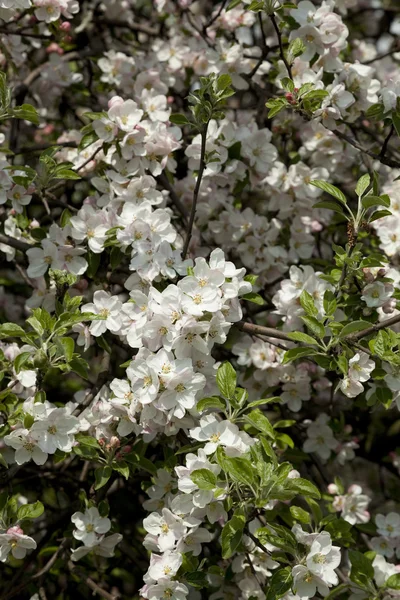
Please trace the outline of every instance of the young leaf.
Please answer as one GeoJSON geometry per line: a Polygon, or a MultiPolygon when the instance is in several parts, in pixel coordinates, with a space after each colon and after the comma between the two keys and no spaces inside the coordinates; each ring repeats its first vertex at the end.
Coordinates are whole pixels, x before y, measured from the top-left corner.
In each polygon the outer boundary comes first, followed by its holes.
{"type": "Polygon", "coordinates": [[[308,356],[312,356],[318,353],[317,352],[316,349],[308,347],[300,347],[294,348],[289,350],[285,352],[284,357],[281,364],[286,364],[294,360],[308,356]]]}
{"type": "Polygon", "coordinates": [[[225,525],[222,531],[221,537],[222,555],[222,559],[227,559],[231,557],[234,553],[239,545],[241,541],[245,524],[245,518],[240,516],[233,516],[225,525]]]}
{"type": "Polygon", "coordinates": [[[291,589],[293,580],[290,567],[285,567],[274,572],[273,576],[269,580],[267,588],[266,600],[277,600],[283,596],[291,589]]]}
{"type": "Polygon", "coordinates": [[[234,397],[236,387],[237,379],[235,370],[229,362],[225,362],[220,365],[217,372],[216,381],[219,389],[222,395],[229,399],[234,397]]]}
{"type": "Polygon", "coordinates": [[[206,490],[213,490],[216,486],[217,482],[215,474],[211,470],[205,469],[198,469],[193,471],[190,476],[193,482],[197,485],[199,489],[206,490]]]}
{"type": "Polygon", "coordinates": [[[341,203],[346,204],[347,202],[345,195],[338,188],[331,184],[327,182],[320,180],[312,180],[310,184],[326,192],[341,202],[341,203]]]}
{"type": "Polygon", "coordinates": [[[33,504],[26,504],[19,507],[17,514],[18,520],[28,519],[32,519],[40,517],[44,513],[44,508],[43,504],[39,501],[38,501],[33,504]]]}
{"type": "Polygon", "coordinates": [[[370,184],[370,176],[369,174],[365,174],[358,180],[355,191],[358,196],[361,197],[364,193],[370,184]]]}

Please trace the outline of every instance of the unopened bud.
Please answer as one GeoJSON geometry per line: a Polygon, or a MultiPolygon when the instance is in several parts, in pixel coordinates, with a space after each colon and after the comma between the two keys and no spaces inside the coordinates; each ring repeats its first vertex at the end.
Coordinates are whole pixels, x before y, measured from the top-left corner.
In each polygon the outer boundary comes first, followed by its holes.
{"type": "Polygon", "coordinates": [[[56,53],[59,55],[63,55],[64,53],[64,51],[57,43],[53,42],[46,48],[46,53],[50,54],[52,53],[56,53]]]}
{"type": "Polygon", "coordinates": [[[24,533],[24,531],[17,525],[9,528],[6,533],[9,534],[16,534],[23,535],[24,533]]]}
{"type": "Polygon", "coordinates": [[[385,314],[392,314],[394,311],[396,307],[396,300],[392,298],[383,304],[382,309],[385,314]]]}
{"type": "Polygon", "coordinates": [[[363,269],[363,272],[365,280],[369,283],[371,283],[376,280],[375,279],[373,275],[370,271],[369,269],[363,269]]]}
{"type": "Polygon", "coordinates": [[[110,440],[110,447],[114,449],[119,448],[121,443],[119,438],[115,436],[112,436],[110,440]]]}
{"type": "Polygon", "coordinates": [[[71,23],[67,21],[65,21],[60,25],[60,29],[65,32],[69,32],[71,29],[71,23]]]}

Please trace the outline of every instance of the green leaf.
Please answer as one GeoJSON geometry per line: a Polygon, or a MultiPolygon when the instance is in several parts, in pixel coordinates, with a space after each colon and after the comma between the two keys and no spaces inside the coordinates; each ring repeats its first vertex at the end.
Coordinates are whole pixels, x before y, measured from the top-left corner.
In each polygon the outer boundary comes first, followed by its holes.
{"type": "Polygon", "coordinates": [[[338,200],[344,204],[348,204],[345,196],[338,188],[331,184],[327,182],[320,180],[312,180],[310,184],[324,191],[338,200]]]}
{"type": "Polygon", "coordinates": [[[209,585],[205,572],[201,571],[195,571],[191,572],[185,573],[185,579],[188,584],[193,587],[197,589],[201,589],[209,585]]]}
{"type": "Polygon", "coordinates": [[[103,335],[96,337],[96,341],[99,346],[109,354],[111,355],[112,351],[112,350],[106,339],[105,339],[103,335]]]}
{"type": "Polygon", "coordinates": [[[231,557],[234,553],[238,547],[241,542],[243,534],[245,523],[245,517],[240,515],[234,515],[225,525],[222,531],[221,535],[222,557],[223,559],[227,559],[231,557]]]}
{"type": "Polygon", "coordinates": [[[282,362],[282,364],[286,364],[294,360],[308,356],[312,356],[318,353],[314,348],[306,347],[300,347],[294,348],[289,350],[285,352],[282,362]]]}
{"type": "Polygon", "coordinates": [[[322,339],[325,335],[325,328],[323,324],[319,322],[316,318],[309,316],[304,316],[300,318],[303,320],[303,321],[312,332],[317,336],[322,339]]]}
{"type": "Polygon", "coordinates": [[[11,113],[14,118],[22,119],[33,123],[39,126],[39,116],[35,108],[31,105],[27,104],[23,104],[23,105],[16,107],[12,109],[11,113]]]}
{"type": "Polygon", "coordinates": [[[345,325],[341,331],[340,332],[339,337],[343,337],[347,335],[349,335],[355,332],[361,331],[367,328],[371,327],[371,323],[361,320],[357,320],[359,321],[354,321],[345,325]]]}
{"type": "Polygon", "coordinates": [[[371,179],[369,174],[365,174],[358,180],[355,191],[358,196],[361,197],[364,193],[370,184],[371,179]]]}
{"type": "Polygon", "coordinates": [[[369,196],[365,196],[362,200],[362,206],[367,209],[371,207],[378,206],[382,206],[386,208],[390,207],[390,199],[389,201],[385,198],[383,196],[379,196],[367,195],[369,196]]]}
{"type": "Polygon", "coordinates": [[[266,404],[275,403],[279,403],[281,402],[281,398],[279,396],[275,396],[270,398],[257,400],[249,403],[247,406],[248,408],[260,406],[266,404]]]}
{"type": "Polygon", "coordinates": [[[31,326],[34,331],[40,336],[43,335],[44,331],[44,328],[37,318],[33,317],[31,317],[27,319],[27,321],[31,326]]]}
{"type": "Polygon", "coordinates": [[[398,573],[391,575],[386,581],[386,587],[393,589],[400,590],[400,573],[398,573]]]}
{"type": "Polygon", "coordinates": [[[361,552],[349,549],[349,556],[350,562],[352,566],[350,574],[350,579],[355,583],[364,589],[369,590],[371,586],[371,582],[374,576],[374,569],[372,565],[372,561],[370,560],[363,554],[361,552]]]}
{"type": "Polygon", "coordinates": [[[217,372],[216,381],[219,389],[222,395],[229,399],[234,398],[237,381],[236,373],[232,365],[228,362],[223,362],[219,367],[217,372]]]}
{"type": "Polygon", "coordinates": [[[270,422],[266,416],[262,413],[260,409],[257,409],[250,412],[249,414],[245,415],[245,420],[252,425],[257,429],[269,437],[273,439],[275,438],[275,432],[270,422]]]}
{"type": "Polygon", "coordinates": [[[266,596],[266,600],[277,600],[283,596],[291,589],[293,580],[290,567],[285,567],[274,572],[273,576],[268,580],[267,592],[266,596]]]}
{"type": "Polygon", "coordinates": [[[318,90],[313,90],[309,92],[304,94],[303,98],[306,100],[309,100],[322,99],[330,95],[329,94],[326,90],[320,90],[316,89],[318,90]]]}
{"type": "Polygon", "coordinates": [[[315,317],[318,315],[318,310],[315,306],[314,299],[312,295],[308,292],[305,289],[301,294],[299,300],[302,307],[308,316],[309,315],[315,317]]]}
{"type": "Polygon", "coordinates": [[[320,499],[321,495],[318,489],[314,484],[307,480],[302,478],[296,478],[292,479],[287,479],[285,485],[285,489],[291,490],[296,492],[301,495],[317,499],[320,499]]]}
{"type": "Polygon", "coordinates": [[[16,373],[20,373],[21,369],[26,362],[31,359],[33,353],[29,352],[23,352],[17,356],[14,361],[14,366],[16,373]]]}
{"type": "Polygon", "coordinates": [[[205,410],[212,408],[222,410],[226,410],[226,404],[221,398],[217,396],[207,397],[202,399],[198,402],[196,407],[199,412],[203,412],[205,410]]]}
{"type": "Polygon", "coordinates": [[[247,8],[247,9],[252,11],[255,12],[259,12],[259,11],[263,10],[264,4],[262,1],[257,0],[253,0],[247,8]]]}
{"type": "Polygon", "coordinates": [[[21,337],[25,335],[25,332],[23,328],[13,323],[5,323],[1,325],[0,326],[0,336],[1,338],[10,337],[21,337]]]}
{"type": "Polygon", "coordinates": [[[197,485],[199,489],[208,490],[212,490],[216,487],[217,481],[215,474],[211,471],[207,469],[197,469],[192,472],[190,476],[193,482],[197,485]]]}
{"type": "Polygon", "coordinates": [[[293,80],[288,77],[284,77],[281,79],[281,83],[284,89],[289,92],[293,92],[295,88],[295,86],[293,80]]]}
{"type": "Polygon", "coordinates": [[[306,49],[306,45],[305,44],[300,38],[297,38],[291,42],[290,43],[288,48],[287,57],[289,63],[292,63],[294,59],[304,53],[306,49]]]}
{"type": "Polygon", "coordinates": [[[82,358],[74,358],[70,363],[69,365],[73,372],[77,373],[78,375],[84,379],[88,379],[88,363],[82,358]]]}
{"type": "Polygon", "coordinates": [[[312,208],[324,208],[332,210],[340,214],[344,214],[344,212],[341,205],[334,202],[334,201],[327,200],[325,201],[320,201],[314,204],[312,208]]]}
{"type": "Polygon", "coordinates": [[[182,125],[189,124],[190,122],[186,116],[182,114],[171,114],[169,118],[169,121],[174,124],[178,125],[182,125]]]}
{"type": "Polygon", "coordinates": [[[289,338],[295,341],[302,342],[313,345],[318,345],[318,342],[313,338],[307,334],[302,332],[291,332],[287,334],[289,338]]]}
{"type": "Polygon", "coordinates": [[[290,508],[290,512],[293,518],[301,523],[309,524],[311,520],[310,517],[309,513],[303,509],[297,506],[291,506],[290,508]]]}
{"type": "Polygon", "coordinates": [[[216,454],[217,461],[223,470],[230,475],[234,482],[238,483],[242,483],[251,487],[252,487],[255,482],[255,469],[250,461],[244,458],[233,458],[227,457],[225,451],[220,447],[218,446],[216,454]]]}
{"type": "Polygon", "coordinates": [[[329,290],[327,290],[324,295],[323,304],[324,310],[327,315],[332,315],[336,312],[337,304],[336,298],[333,292],[329,290]]]}
{"type": "Polygon", "coordinates": [[[75,343],[73,339],[69,337],[63,337],[58,339],[63,349],[66,362],[70,362],[72,359],[75,347],[75,343]]]}
{"type": "Polygon", "coordinates": [[[112,473],[112,469],[110,466],[106,465],[107,466],[102,466],[97,468],[95,471],[95,484],[94,489],[97,490],[101,488],[108,482],[110,478],[112,473]]]}
{"type": "Polygon", "coordinates": [[[391,211],[385,210],[381,210],[379,211],[375,211],[369,219],[369,223],[370,223],[384,217],[393,215],[392,214],[391,211]]]}
{"type": "Polygon", "coordinates": [[[113,470],[119,473],[120,474],[127,480],[129,479],[130,471],[129,466],[127,463],[123,462],[113,462],[113,467],[112,465],[113,470]]]}
{"type": "Polygon", "coordinates": [[[87,271],[86,272],[86,276],[92,278],[95,276],[100,265],[101,258],[101,254],[99,253],[93,253],[93,252],[89,250],[87,255],[88,267],[87,271]]]}
{"type": "Polygon", "coordinates": [[[392,116],[392,121],[396,131],[397,134],[400,138],[400,116],[395,113],[393,113],[392,116]]]}
{"type": "MultiPolygon", "coordinates": [[[[97,141],[99,139],[95,131],[91,130],[84,135],[83,136],[78,146],[78,151],[81,151],[97,141]]],[[[91,127],[91,125],[88,126],[91,127]]]]}
{"type": "Polygon", "coordinates": [[[379,103],[376,103],[371,106],[366,110],[365,115],[368,119],[379,120],[383,119],[384,113],[384,105],[379,103]]]}
{"type": "Polygon", "coordinates": [[[241,297],[242,299],[259,305],[263,305],[266,304],[265,300],[259,294],[252,292],[246,294],[241,297]]]}
{"type": "Polygon", "coordinates": [[[232,0],[228,5],[226,9],[227,12],[231,10],[240,4],[241,4],[242,0],[232,0]]]}
{"type": "Polygon", "coordinates": [[[18,520],[29,519],[34,519],[39,517],[43,514],[44,510],[43,504],[39,500],[33,504],[26,504],[19,507],[17,513],[18,520]]]}
{"type": "Polygon", "coordinates": [[[228,74],[222,74],[218,76],[217,81],[217,88],[218,92],[221,92],[226,90],[232,83],[232,79],[230,75],[228,74]]]}
{"type": "Polygon", "coordinates": [[[89,435],[78,434],[76,435],[75,436],[75,440],[81,445],[92,448],[99,449],[100,447],[97,440],[89,435]]]}

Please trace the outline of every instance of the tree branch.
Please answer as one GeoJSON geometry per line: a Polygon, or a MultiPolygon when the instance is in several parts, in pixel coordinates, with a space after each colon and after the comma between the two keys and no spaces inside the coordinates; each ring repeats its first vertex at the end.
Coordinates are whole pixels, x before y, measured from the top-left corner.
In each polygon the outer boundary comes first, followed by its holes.
{"type": "Polygon", "coordinates": [[[239,321],[241,322],[236,323],[236,327],[243,332],[248,333],[254,335],[258,334],[286,341],[294,342],[290,337],[280,330],[268,327],[261,326],[256,324],[250,323],[243,321],[239,321]]]}
{"type": "Polygon", "coordinates": [[[380,322],[368,328],[354,333],[344,337],[343,340],[348,340],[349,342],[356,341],[371,334],[396,324],[400,322],[400,313],[395,316],[380,322]]]}
{"type": "Polygon", "coordinates": [[[0,234],[0,242],[16,249],[24,252],[33,247],[32,245],[4,234],[0,234]]]}
{"type": "Polygon", "coordinates": [[[204,171],[206,166],[205,162],[206,146],[208,123],[206,123],[203,128],[201,135],[201,145],[200,164],[196,184],[193,195],[193,199],[191,211],[189,221],[187,234],[182,253],[182,258],[185,259],[191,239],[194,222],[196,211],[198,196],[204,171]]]}

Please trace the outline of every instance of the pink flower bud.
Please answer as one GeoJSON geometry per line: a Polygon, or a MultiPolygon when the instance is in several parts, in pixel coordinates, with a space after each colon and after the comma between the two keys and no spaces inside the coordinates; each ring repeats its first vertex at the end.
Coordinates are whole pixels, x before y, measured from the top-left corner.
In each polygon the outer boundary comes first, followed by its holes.
{"type": "Polygon", "coordinates": [[[9,528],[6,533],[9,534],[16,534],[23,535],[24,533],[22,529],[17,525],[16,525],[9,528]]]}
{"type": "Polygon", "coordinates": [[[327,490],[328,488],[328,493],[332,494],[332,495],[340,493],[337,485],[333,483],[331,484],[329,484],[327,490]]]}
{"type": "Polygon", "coordinates": [[[47,124],[42,130],[42,134],[46,135],[50,135],[54,130],[55,128],[54,124],[47,124]]]}
{"type": "Polygon", "coordinates": [[[60,55],[64,55],[64,51],[57,43],[53,42],[46,48],[46,53],[50,54],[52,53],[56,53],[60,55]]]}
{"type": "Polygon", "coordinates": [[[60,25],[60,29],[65,32],[69,32],[71,29],[71,23],[67,21],[65,21],[60,25]]]}

